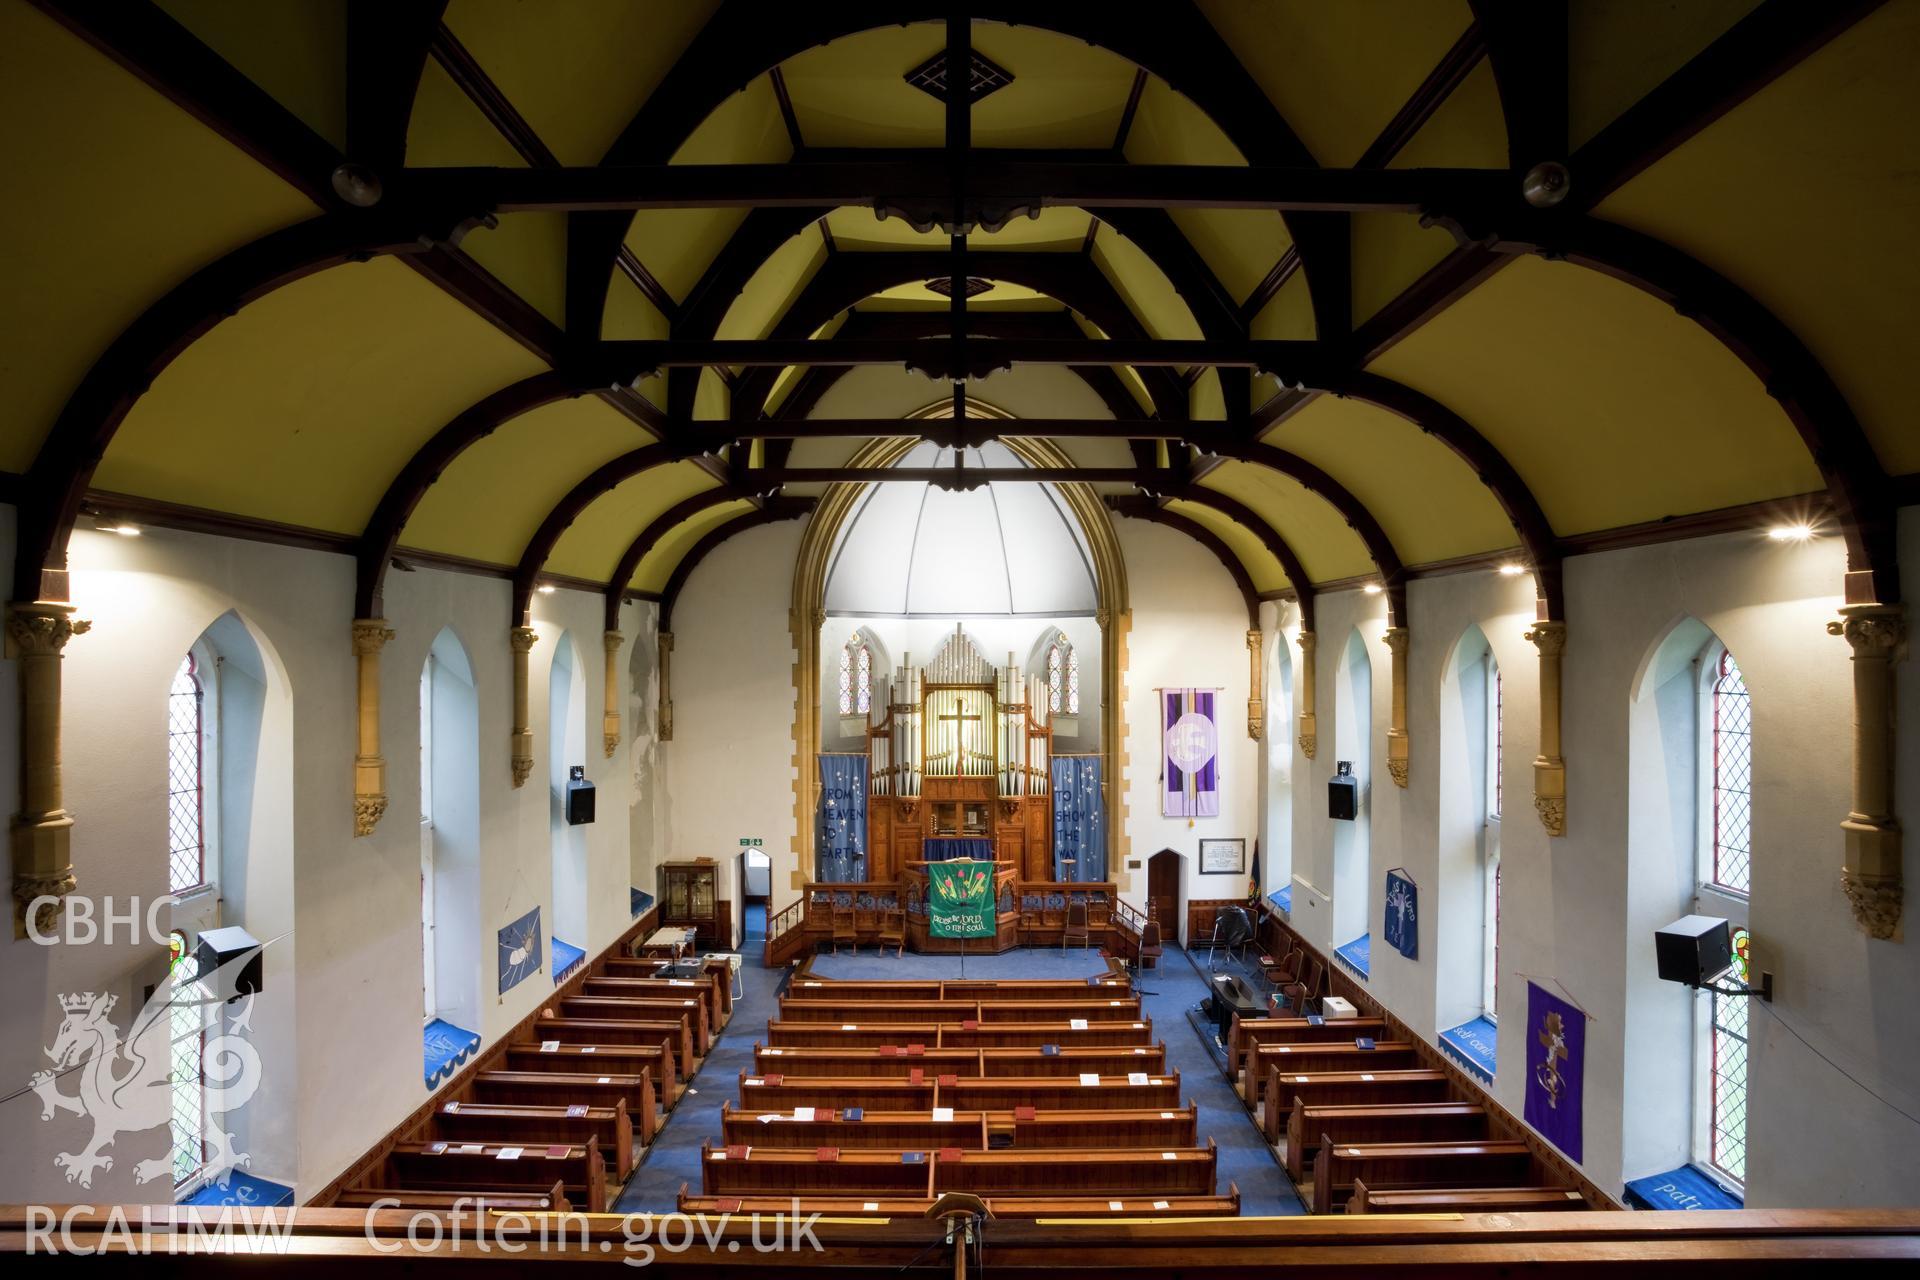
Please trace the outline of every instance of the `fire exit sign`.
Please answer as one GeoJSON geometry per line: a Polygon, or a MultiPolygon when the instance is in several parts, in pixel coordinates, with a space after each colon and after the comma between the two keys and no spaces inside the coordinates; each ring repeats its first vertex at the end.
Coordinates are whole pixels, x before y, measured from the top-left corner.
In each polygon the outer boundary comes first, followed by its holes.
{"type": "Polygon", "coordinates": [[[762,847],[764,841],[760,838],[752,837],[741,837],[738,844],[742,847],[762,847]]]}

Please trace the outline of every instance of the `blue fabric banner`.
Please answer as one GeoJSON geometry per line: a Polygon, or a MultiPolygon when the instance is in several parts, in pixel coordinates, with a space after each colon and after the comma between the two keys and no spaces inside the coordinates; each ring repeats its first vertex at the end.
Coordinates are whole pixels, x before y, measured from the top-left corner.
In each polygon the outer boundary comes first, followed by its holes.
{"type": "Polygon", "coordinates": [[[1529,982],[1525,1045],[1527,1072],[1525,1083],[1524,1119],[1576,1163],[1582,1160],[1585,1012],[1535,983],[1529,982]]]}
{"type": "Polygon", "coordinates": [[[839,883],[864,881],[868,870],[865,843],[867,829],[868,758],[857,755],[820,755],[821,788],[815,879],[839,883]]]}
{"type": "Polygon", "coordinates": [[[1625,1198],[1630,1207],[1654,1210],[1742,1209],[1743,1198],[1730,1192],[1703,1172],[1691,1166],[1682,1166],[1671,1171],[1627,1182],[1625,1198]]]}
{"type": "Polygon", "coordinates": [[[1418,918],[1417,913],[1417,886],[1403,868],[1386,872],[1385,913],[1383,934],[1386,944],[1408,959],[1417,959],[1418,918]]]}
{"type": "Polygon", "coordinates": [[[541,968],[544,959],[539,907],[535,907],[524,916],[498,931],[498,993],[504,994],[541,968]]]}
{"type": "Polygon", "coordinates": [[[1107,855],[1104,832],[1103,799],[1103,760],[1099,756],[1055,757],[1051,762],[1051,781],[1053,796],[1053,838],[1054,878],[1059,881],[1100,882],[1107,880],[1107,855]],[[1070,868],[1062,864],[1068,857],[1074,860],[1070,868]]]}

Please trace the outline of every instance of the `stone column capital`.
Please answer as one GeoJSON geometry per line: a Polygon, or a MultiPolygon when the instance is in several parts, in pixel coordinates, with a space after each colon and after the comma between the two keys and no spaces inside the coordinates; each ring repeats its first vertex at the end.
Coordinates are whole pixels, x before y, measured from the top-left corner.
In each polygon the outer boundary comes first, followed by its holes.
{"type": "Polygon", "coordinates": [[[518,626],[510,629],[509,636],[510,646],[515,653],[525,654],[530,652],[537,641],[538,634],[534,627],[527,626],[518,626]]]}
{"type": "Polygon", "coordinates": [[[1543,657],[1560,657],[1566,644],[1567,626],[1564,621],[1543,621],[1537,621],[1523,634],[1523,638],[1535,645],[1543,657]]]}
{"type": "Polygon", "coordinates": [[[1384,632],[1382,638],[1384,643],[1391,653],[1397,658],[1404,655],[1409,639],[1409,629],[1404,626],[1388,627],[1384,632]]]}
{"type": "Polygon", "coordinates": [[[1907,627],[1903,608],[1898,605],[1866,604],[1842,607],[1840,619],[1827,622],[1827,633],[1846,638],[1856,658],[1877,658],[1890,660],[1896,656],[1907,637],[1907,627]]]}
{"type": "Polygon", "coordinates": [[[615,631],[608,631],[603,634],[603,646],[606,653],[611,654],[617,653],[623,645],[625,639],[622,633],[615,631]]]}
{"type": "Polygon", "coordinates": [[[370,655],[379,653],[397,633],[381,619],[355,619],[352,623],[352,634],[353,648],[356,655],[370,655]]]}
{"type": "Polygon", "coordinates": [[[91,630],[91,621],[74,618],[75,606],[56,602],[39,601],[30,603],[12,603],[7,606],[5,620],[6,638],[10,655],[19,657],[58,656],[73,636],[84,634],[91,630]]]}

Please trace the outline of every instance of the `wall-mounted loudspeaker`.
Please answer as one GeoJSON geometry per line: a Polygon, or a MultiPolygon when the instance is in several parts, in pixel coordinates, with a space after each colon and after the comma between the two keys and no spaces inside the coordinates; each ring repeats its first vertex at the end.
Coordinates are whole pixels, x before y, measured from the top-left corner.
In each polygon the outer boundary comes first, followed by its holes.
{"type": "Polygon", "coordinates": [[[1357,781],[1352,774],[1351,762],[1338,761],[1336,774],[1328,783],[1329,815],[1332,819],[1351,821],[1357,817],[1357,781]]]}
{"type": "Polygon", "coordinates": [[[243,927],[231,926],[204,930],[198,936],[194,950],[201,982],[208,983],[215,998],[228,1001],[263,990],[262,945],[243,927]],[[215,975],[221,966],[241,960],[236,968],[215,975]]]}
{"type": "Polygon", "coordinates": [[[1726,919],[1697,915],[1689,915],[1655,932],[1658,978],[1697,987],[1704,986],[1728,969],[1733,963],[1730,926],[1726,919]]]}
{"type": "Polygon", "coordinates": [[[571,825],[591,824],[595,819],[595,784],[585,779],[583,766],[572,766],[566,787],[565,804],[565,815],[567,823],[571,825]]]}

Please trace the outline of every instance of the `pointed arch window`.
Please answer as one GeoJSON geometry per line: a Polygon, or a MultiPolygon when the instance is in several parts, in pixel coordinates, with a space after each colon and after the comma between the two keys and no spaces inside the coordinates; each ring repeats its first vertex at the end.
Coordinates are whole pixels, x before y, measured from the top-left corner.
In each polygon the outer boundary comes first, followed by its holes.
{"type": "Polygon", "coordinates": [[[170,1117],[173,1180],[176,1187],[198,1175],[206,1159],[203,1073],[205,1048],[204,988],[197,982],[198,966],[183,932],[173,931],[169,938],[169,975],[172,985],[171,1006],[168,1012],[170,1049],[169,1054],[170,1117]]]}
{"type": "Polygon", "coordinates": [[[176,672],[168,696],[168,783],[169,889],[177,894],[207,883],[205,791],[206,742],[203,687],[193,655],[187,655],[176,672]]]}
{"type": "Polygon", "coordinates": [[[862,636],[855,634],[841,650],[838,708],[841,715],[867,714],[871,709],[872,651],[862,636]]]}
{"type": "Polygon", "coordinates": [[[1047,674],[1050,712],[1075,716],[1079,711],[1079,676],[1077,652],[1064,636],[1057,636],[1049,647],[1047,657],[1047,674]]]}
{"type": "Polygon", "coordinates": [[[1752,784],[1752,702],[1740,668],[1728,650],[1721,649],[1712,684],[1712,785],[1711,881],[1717,888],[1744,895],[1750,891],[1752,784]]]}

